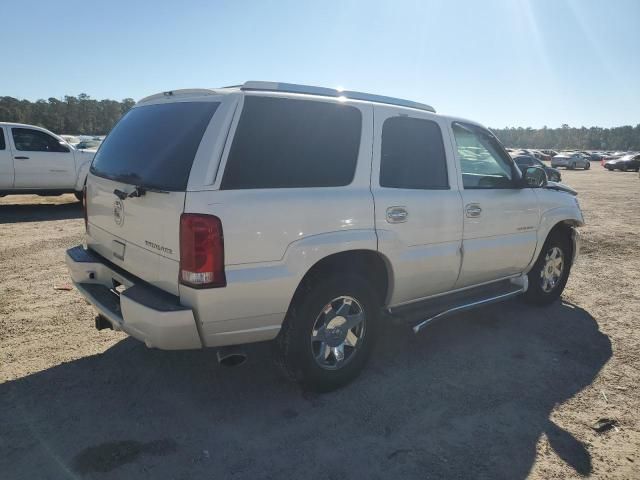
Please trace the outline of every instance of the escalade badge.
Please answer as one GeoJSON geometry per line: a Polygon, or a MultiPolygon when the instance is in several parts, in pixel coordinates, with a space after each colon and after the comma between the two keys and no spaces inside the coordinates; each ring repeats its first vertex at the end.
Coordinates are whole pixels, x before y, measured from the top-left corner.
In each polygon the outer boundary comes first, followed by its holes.
{"type": "Polygon", "coordinates": [[[124,206],[123,202],[119,199],[118,199],[114,201],[113,209],[114,221],[116,225],[121,226],[123,224],[124,220],[124,206]]]}

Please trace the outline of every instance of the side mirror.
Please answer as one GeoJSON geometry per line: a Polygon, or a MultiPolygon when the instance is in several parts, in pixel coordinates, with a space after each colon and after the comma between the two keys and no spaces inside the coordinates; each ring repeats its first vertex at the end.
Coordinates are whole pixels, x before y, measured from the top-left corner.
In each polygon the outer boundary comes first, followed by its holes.
{"type": "Polygon", "coordinates": [[[522,177],[522,188],[542,188],[546,186],[548,181],[547,175],[545,170],[538,166],[528,166],[524,171],[522,177]]]}

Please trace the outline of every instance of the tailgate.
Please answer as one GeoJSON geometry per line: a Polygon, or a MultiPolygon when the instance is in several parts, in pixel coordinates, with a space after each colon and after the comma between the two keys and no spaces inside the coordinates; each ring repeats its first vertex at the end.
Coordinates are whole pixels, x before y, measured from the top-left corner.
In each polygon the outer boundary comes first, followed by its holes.
{"type": "Polygon", "coordinates": [[[149,283],[178,296],[179,256],[179,234],[180,216],[184,209],[185,192],[148,191],[140,197],[130,197],[122,200],[114,193],[114,189],[129,193],[134,190],[134,186],[90,174],[87,184],[87,203],[88,223],[87,246],[108,260],[149,283]]]}

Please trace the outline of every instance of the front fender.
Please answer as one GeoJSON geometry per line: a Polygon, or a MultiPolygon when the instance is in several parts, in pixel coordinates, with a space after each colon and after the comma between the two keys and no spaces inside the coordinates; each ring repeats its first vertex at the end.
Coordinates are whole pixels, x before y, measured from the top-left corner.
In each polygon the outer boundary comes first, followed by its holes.
{"type": "MultiPolygon", "coordinates": [[[[527,272],[532,268],[536,261],[551,230],[557,225],[561,223],[565,223],[575,227],[580,227],[584,225],[584,219],[582,213],[576,203],[576,207],[568,206],[560,206],[546,211],[542,214],[537,234],[537,243],[535,252],[532,258],[531,262],[527,268],[527,272]]],[[[575,245],[579,246],[579,235],[575,235],[571,238],[575,245]]],[[[574,247],[574,258],[577,253],[574,247]]]]}

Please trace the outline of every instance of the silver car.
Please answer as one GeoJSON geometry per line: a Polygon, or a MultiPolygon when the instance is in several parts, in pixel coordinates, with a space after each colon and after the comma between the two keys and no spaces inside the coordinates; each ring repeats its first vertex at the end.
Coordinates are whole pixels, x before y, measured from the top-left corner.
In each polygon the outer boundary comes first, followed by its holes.
{"type": "Polygon", "coordinates": [[[582,168],[586,170],[590,168],[590,161],[587,157],[580,153],[567,152],[559,154],[553,157],[551,161],[551,167],[555,168],[560,167],[564,167],[568,169],[582,168]]]}

